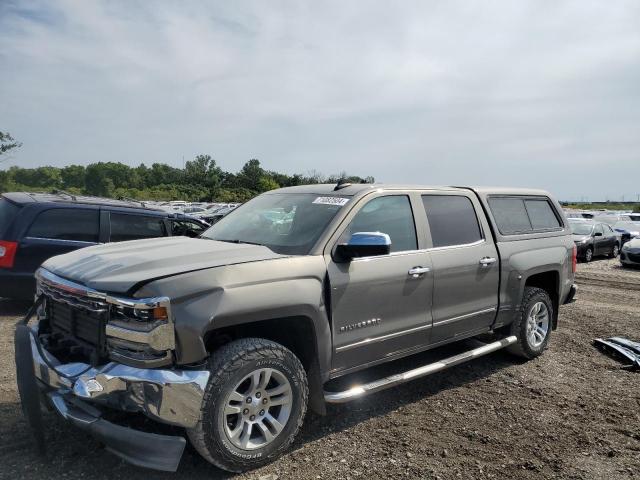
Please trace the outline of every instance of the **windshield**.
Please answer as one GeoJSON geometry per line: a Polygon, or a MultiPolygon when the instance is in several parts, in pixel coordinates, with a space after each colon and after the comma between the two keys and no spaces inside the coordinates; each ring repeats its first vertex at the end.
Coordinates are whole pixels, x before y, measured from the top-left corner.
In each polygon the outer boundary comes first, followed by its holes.
{"type": "Polygon", "coordinates": [[[572,222],[570,226],[571,230],[574,235],[590,235],[592,231],[593,227],[593,225],[592,224],[580,223],[574,223],[572,222]]]}
{"type": "Polygon", "coordinates": [[[278,254],[308,254],[329,223],[350,198],[346,196],[320,196],[316,194],[286,194],[266,194],[257,197],[231,212],[204,233],[201,237],[222,241],[265,245],[278,254]]]}
{"type": "Polygon", "coordinates": [[[623,222],[619,222],[615,223],[614,228],[618,228],[623,229],[630,231],[636,231],[640,230],[640,223],[636,223],[628,221],[621,221],[623,222]]]}

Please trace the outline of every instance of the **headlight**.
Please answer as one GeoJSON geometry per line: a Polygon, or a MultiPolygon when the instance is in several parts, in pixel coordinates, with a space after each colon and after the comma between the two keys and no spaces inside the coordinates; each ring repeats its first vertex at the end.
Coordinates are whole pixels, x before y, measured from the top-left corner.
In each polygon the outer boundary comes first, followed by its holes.
{"type": "Polygon", "coordinates": [[[171,351],[175,349],[175,333],[171,315],[169,298],[164,297],[160,298],[144,299],[139,300],[134,299],[113,299],[111,308],[109,321],[106,326],[107,344],[110,356],[116,360],[127,359],[135,361],[165,361],[171,358],[171,351]]]}

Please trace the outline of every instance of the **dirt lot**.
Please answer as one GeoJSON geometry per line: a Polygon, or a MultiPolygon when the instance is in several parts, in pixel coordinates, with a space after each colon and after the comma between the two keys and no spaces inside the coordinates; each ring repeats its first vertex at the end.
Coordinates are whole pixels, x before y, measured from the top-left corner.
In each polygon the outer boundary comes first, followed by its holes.
{"type": "MultiPolygon", "coordinates": [[[[618,335],[640,338],[640,271],[623,271],[616,261],[601,260],[579,267],[579,297],[577,303],[562,308],[559,329],[553,333],[550,349],[540,358],[524,364],[501,352],[348,405],[331,407],[327,417],[309,415],[297,442],[289,453],[275,463],[238,478],[286,479],[291,478],[541,478],[620,479],[640,476],[640,374],[621,370],[618,363],[595,350],[590,344],[594,337],[618,335]]],[[[0,300],[0,478],[173,478],[227,478],[226,474],[207,464],[188,448],[177,474],[164,474],[131,467],[109,454],[90,438],[48,414],[46,437],[50,449],[43,459],[33,454],[19,407],[14,375],[13,328],[24,307],[0,300]]],[[[404,363],[416,365],[425,358],[414,358],[404,363]]]]}

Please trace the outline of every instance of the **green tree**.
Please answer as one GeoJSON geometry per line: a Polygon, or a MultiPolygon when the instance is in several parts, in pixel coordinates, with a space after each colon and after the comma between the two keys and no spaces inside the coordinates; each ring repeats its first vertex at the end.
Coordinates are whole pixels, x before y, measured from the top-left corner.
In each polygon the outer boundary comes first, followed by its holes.
{"type": "Polygon", "coordinates": [[[263,192],[280,188],[280,185],[272,178],[268,176],[265,176],[261,177],[258,183],[258,191],[262,193],[263,192]]]}
{"type": "Polygon", "coordinates": [[[8,158],[2,158],[2,155],[4,155],[8,152],[14,149],[22,146],[22,144],[14,139],[9,132],[4,132],[0,131],[0,163],[8,158]]]}
{"type": "Polygon", "coordinates": [[[63,189],[75,188],[82,189],[85,187],[85,167],[80,165],[70,165],[65,167],[60,170],[60,174],[62,182],[63,189]]]}
{"type": "Polygon", "coordinates": [[[261,167],[259,160],[255,159],[251,159],[244,165],[238,175],[238,181],[240,186],[249,190],[259,191],[260,185],[260,179],[265,175],[265,171],[261,167]]]}

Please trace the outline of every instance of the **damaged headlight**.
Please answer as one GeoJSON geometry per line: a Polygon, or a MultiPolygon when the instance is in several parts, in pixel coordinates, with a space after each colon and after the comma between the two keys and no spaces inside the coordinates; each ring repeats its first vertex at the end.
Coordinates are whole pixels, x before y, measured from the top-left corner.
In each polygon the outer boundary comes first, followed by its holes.
{"type": "Polygon", "coordinates": [[[175,349],[175,334],[169,299],[165,297],[146,299],[139,301],[118,299],[112,303],[108,322],[106,326],[106,337],[109,354],[114,360],[121,361],[147,362],[166,363],[171,359],[171,351],[175,349]]]}

